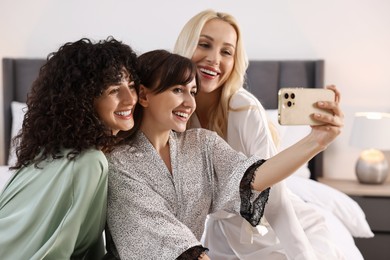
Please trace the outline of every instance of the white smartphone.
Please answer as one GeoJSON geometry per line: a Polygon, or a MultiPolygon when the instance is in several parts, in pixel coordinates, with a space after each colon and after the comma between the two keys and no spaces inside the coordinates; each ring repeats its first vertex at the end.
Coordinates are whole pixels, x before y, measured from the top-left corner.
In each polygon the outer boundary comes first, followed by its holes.
{"type": "Polygon", "coordinates": [[[316,106],[316,102],[321,101],[335,101],[335,94],[332,90],[321,88],[281,88],[278,93],[278,118],[279,124],[284,125],[319,125],[323,123],[314,119],[310,116],[314,113],[327,113],[331,114],[331,112],[321,109],[316,106]]]}

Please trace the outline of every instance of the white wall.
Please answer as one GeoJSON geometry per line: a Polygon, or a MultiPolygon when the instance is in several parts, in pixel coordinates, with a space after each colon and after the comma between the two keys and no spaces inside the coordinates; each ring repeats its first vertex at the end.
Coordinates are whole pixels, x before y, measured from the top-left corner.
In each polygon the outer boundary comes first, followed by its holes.
{"type": "Polygon", "coordinates": [[[197,12],[207,8],[228,12],[234,15],[241,24],[249,58],[254,59],[326,59],[326,83],[335,83],[343,94],[342,104],[346,117],[344,130],[340,137],[325,153],[325,176],[350,179],[355,178],[353,169],[359,150],[348,145],[348,140],[355,111],[372,111],[377,110],[390,112],[390,34],[390,0],[330,0],[326,1],[312,0],[249,0],[237,1],[215,0],[211,1],[201,0],[194,1],[172,0],[165,1],[151,0],[136,1],[124,0],[33,0],[0,0],[0,57],[45,57],[65,42],[77,40],[82,37],[101,39],[110,35],[129,44],[140,53],[149,50],[159,48],[172,49],[177,35],[186,21],[197,12]]]}

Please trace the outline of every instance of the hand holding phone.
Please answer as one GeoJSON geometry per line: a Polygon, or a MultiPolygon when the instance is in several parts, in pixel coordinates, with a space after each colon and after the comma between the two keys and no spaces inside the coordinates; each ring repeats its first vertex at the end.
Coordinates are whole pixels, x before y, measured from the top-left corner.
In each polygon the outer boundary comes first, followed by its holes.
{"type": "Polygon", "coordinates": [[[315,105],[319,101],[335,101],[335,94],[332,90],[328,89],[314,88],[281,88],[278,93],[278,118],[279,124],[284,125],[319,125],[323,124],[323,123],[312,118],[312,113],[327,113],[331,114],[331,112],[319,108],[315,105]]]}

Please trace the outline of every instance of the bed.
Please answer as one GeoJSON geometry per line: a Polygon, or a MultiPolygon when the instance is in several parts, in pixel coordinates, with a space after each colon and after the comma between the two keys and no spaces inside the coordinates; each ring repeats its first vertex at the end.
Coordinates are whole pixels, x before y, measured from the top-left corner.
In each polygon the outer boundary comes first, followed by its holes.
{"type": "Polygon", "coordinates": [[[6,165],[0,165],[0,191],[7,180],[11,173],[8,169],[8,165],[16,159],[10,152],[11,136],[14,136],[16,132],[20,129],[23,118],[23,112],[21,108],[26,100],[28,91],[30,88],[32,83],[37,76],[40,68],[44,63],[46,59],[26,59],[20,58],[16,59],[10,58],[3,58],[2,62],[3,68],[3,80],[2,84],[3,92],[3,98],[2,102],[3,108],[3,138],[2,142],[4,151],[2,161],[4,161],[6,165]],[[14,111],[12,111],[11,107],[14,107],[14,111]]]}
{"type": "MultiPolygon", "coordinates": [[[[373,235],[362,211],[358,204],[344,194],[316,181],[317,178],[323,175],[322,168],[323,161],[322,154],[319,154],[285,181],[291,192],[318,209],[324,215],[334,234],[336,242],[340,244],[348,259],[363,259],[353,240],[353,237],[369,237],[373,235]]],[[[266,61],[252,60],[248,69],[245,87],[259,99],[265,108],[270,121],[276,126],[281,139],[280,150],[290,145],[310,131],[308,126],[280,126],[277,122],[277,92],[280,87],[307,87],[322,88],[324,84],[324,60],[308,60],[266,61]]],[[[11,137],[15,135],[21,127],[27,93],[33,81],[37,76],[40,68],[44,63],[45,59],[4,58],[2,61],[3,65],[3,85],[4,136],[2,141],[5,151],[3,161],[10,165],[15,159],[10,144],[11,137]]],[[[11,174],[6,164],[0,167],[0,191],[11,174]]]]}

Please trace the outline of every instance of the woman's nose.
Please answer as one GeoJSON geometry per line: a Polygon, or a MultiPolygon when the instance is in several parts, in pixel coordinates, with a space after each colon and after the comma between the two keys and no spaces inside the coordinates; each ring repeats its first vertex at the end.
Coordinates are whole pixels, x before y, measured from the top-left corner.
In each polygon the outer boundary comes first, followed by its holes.
{"type": "Polygon", "coordinates": [[[183,105],[186,107],[194,108],[196,107],[196,103],[195,98],[192,93],[189,93],[184,96],[183,105]]]}
{"type": "Polygon", "coordinates": [[[220,57],[218,53],[219,52],[214,51],[210,51],[207,56],[206,59],[206,61],[212,65],[218,65],[220,61],[220,57]]]}
{"type": "Polygon", "coordinates": [[[126,88],[126,91],[124,95],[123,96],[123,101],[131,105],[135,105],[136,104],[138,100],[138,96],[136,90],[133,88],[126,88]]]}

